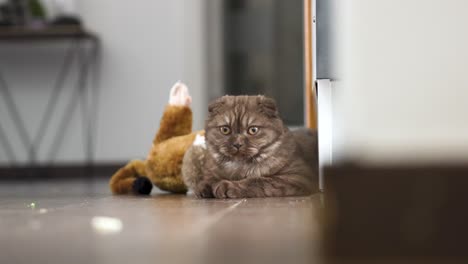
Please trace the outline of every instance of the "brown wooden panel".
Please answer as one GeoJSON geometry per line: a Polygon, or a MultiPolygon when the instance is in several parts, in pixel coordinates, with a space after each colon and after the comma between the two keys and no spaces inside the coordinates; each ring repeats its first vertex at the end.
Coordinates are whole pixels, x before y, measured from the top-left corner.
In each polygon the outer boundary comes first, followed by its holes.
{"type": "Polygon", "coordinates": [[[468,165],[439,166],[428,164],[425,166],[379,166],[373,167],[365,166],[345,165],[326,168],[324,172],[327,214],[325,242],[326,253],[329,257],[344,259],[390,259],[395,258],[433,260],[468,260],[468,191],[468,165]]]}

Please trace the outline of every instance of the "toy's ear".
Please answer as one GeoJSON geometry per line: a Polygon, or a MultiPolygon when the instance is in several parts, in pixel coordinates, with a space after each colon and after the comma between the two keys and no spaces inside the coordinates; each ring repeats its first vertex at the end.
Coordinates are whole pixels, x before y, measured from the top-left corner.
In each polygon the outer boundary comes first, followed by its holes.
{"type": "Polygon", "coordinates": [[[210,115],[216,114],[221,107],[225,104],[225,96],[218,98],[209,103],[208,107],[208,111],[210,115]]]}
{"type": "Polygon", "coordinates": [[[274,117],[278,117],[279,115],[276,103],[274,99],[267,97],[263,96],[259,96],[258,104],[260,108],[260,111],[264,113],[268,116],[274,118],[274,117]]]}

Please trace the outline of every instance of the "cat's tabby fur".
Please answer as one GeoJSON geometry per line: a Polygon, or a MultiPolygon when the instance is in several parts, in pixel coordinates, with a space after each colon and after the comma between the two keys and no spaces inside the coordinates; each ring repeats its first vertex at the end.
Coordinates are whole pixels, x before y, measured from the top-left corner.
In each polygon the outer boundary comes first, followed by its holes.
{"type": "Polygon", "coordinates": [[[208,151],[204,164],[202,177],[193,190],[198,197],[232,198],[292,196],[307,195],[318,191],[318,181],[317,140],[316,133],[307,129],[291,131],[284,125],[279,115],[274,100],[263,96],[225,96],[216,100],[209,105],[209,115],[205,125],[206,137],[206,143],[208,151]]]}

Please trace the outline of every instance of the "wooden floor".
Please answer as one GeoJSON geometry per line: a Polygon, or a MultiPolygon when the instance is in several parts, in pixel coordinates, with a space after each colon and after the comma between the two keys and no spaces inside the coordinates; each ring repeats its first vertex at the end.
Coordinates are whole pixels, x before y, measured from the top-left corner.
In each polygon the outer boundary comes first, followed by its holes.
{"type": "Polygon", "coordinates": [[[153,191],[153,195],[148,197],[114,196],[110,194],[105,180],[72,181],[55,181],[42,182],[0,182],[0,263],[109,263],[113,264],[126,263],[317,263],[319,232],[317,220],[320,207],[320,195],[308,197],[268,199],[218,200],[200,200],[191,196],[171,195],[153,191]]]}

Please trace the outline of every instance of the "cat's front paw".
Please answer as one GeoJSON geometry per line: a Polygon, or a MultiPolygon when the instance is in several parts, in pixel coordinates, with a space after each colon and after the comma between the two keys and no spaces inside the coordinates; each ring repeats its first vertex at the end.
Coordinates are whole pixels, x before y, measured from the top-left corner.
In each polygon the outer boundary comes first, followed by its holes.
{"type": "Polygon", "coordinates": [[[170,91],[169,104],[175,106],[185,106],[190,107],[190,105],[192,101],[192,99],[189,93],[188,88],[185,84],[179,81],[178,82],[174,84],[170,91]]]}
{"type": "Polygon", "coordinates": [[[214,185],[213,188],[213,193],[216,199],[217,198],[225,199],[228,198],[242,198],[242,194],[240,188],[233,182],[225,180],[222,180],[214,185]]]}
{"type": "Polygon", "coordinates": [[[203,181],[199,183],[198,183],[195,189],[194,188],[194,193],[197,198],[214,198],[212,187],[210,183],[203,181]]]}

